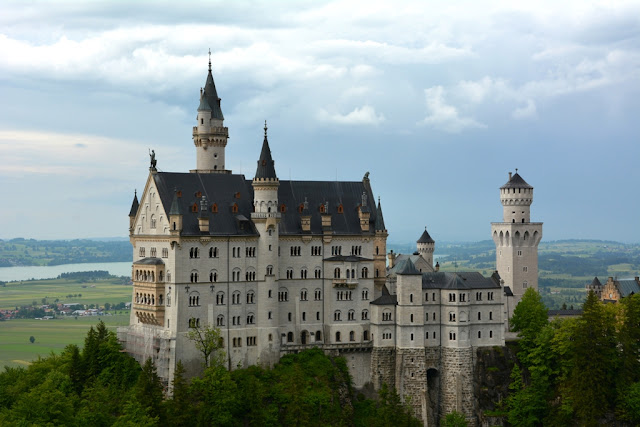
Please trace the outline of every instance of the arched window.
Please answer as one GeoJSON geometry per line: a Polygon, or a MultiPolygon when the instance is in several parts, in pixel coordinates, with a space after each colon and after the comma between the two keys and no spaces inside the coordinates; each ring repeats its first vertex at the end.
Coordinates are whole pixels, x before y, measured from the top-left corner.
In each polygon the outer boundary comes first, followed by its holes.
{"type": "Polygon", "coordinates": [[[334,278],[340,278],[340,268],[338,267],[337,266],[334,270],[334,278]]]}
{"type": "Polygon", "coordinates": [[[246,298],[247,300],[247,304],[254,304],[255,302],[255,295],[254,291],[248,291],[247,294],[246,298]]]}
{"type": "Polygon", "coordinates": [[[294,336],[293,332],[288,332],[287,337],[287,342],[291,343],[294,342],[294,336]]]}
{"type": "Polygon", "coordinates": [[[341,342],[341,334],[338,330],[335,334],[335,341],[337,342],[341,342]]]}
{"type": "Polygon", "coordinates": [[[368,320],[369,318],[369,314],[368,310],[364,309],[366,310],[363,310],[361,316],[362,320],[368,320]]]}
{"type": "Polygon", "coordinates": [[[238,291],[234,291],[232,295],[232,304],[236,305],[241,303],[241,293],[238,291]]]}
{"type": "Polygon", "coordinates": [[[216,270],[211,270],[210,272],[209,279],[211,283],[213,283],[217,282],[218,276],[218,274],[216,270]]]}
{"type": "Polygon", "coordinates": [[[225,304],[224,300],[224,296],[225,296],[224,292],[218,292],[216,296],[216,304],[219,305],[223,305],[225,304]]]}
{"type": "Polygon", "coordinates": [[[364,278],[368,278],[368,269],[367,267],[363,267],[361,273],[361,277],[364,278]]]}
{"type": "Polygon", "coordinates": [[[341,312],[340,310],[336,310],[334,313],[334,321],[341,321],[341,312]]]}
{"type": "Polygon", "coordinates": [[[354,331],[350,331],[349,336],[350,341],[355,341],[355,333],[354,331]]]}
{"type": "Polygon", "coordinates": [[[224,316],[222,315],[218,315],[216,321],[216,326],[224,326],[225,324],[224,320],[224,316]]]}
{"type": "Polygon", "coordinates": [[[348,320],[355,320],[355,311],[353,310],[349,310],[348,313],[348,320]]]}

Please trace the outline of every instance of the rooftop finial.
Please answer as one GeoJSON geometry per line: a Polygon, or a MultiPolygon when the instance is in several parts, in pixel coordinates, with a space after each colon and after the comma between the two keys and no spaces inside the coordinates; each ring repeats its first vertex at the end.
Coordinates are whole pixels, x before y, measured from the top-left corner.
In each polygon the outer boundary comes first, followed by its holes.
{"type": "Polygon", "coordinates": [[[210,73],[212,71],[211,64],[211,51],[209,47],[209,67],[208,69],[210,73]]]}
{"type": "Polygon", "coordinates": [[[267,122],[265,118],[264,133],[265,139],[267,136],[267,122]]]}
{"type": "Polygon", "coordinates": [[[515,168],[516,174],[518,173],[518,168],[515,168]]]}

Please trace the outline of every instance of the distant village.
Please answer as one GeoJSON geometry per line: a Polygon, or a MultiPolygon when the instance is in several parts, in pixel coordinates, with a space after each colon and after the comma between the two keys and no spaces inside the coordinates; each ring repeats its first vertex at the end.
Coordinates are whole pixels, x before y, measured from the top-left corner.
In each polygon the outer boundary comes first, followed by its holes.
{"type": "Polygon", "coordinates": [[[122,303],[111,305],[107,302],[105,306],[99,307],[93,304],[88,305],[76,303],[65,303],[51,304],[33,305],[18,307],[11,309],[0,310],[0,321],[22,318],[32,318],[36,320],[49,320],[54,319],[59,316],[112,316],[116,311],[127,310],[131,309],[131,302],[120,302],[122,303]]]}

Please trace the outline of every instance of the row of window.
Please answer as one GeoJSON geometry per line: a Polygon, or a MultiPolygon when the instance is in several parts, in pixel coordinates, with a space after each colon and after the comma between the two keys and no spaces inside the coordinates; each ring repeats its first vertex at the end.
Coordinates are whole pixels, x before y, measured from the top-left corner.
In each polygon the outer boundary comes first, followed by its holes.
{"type": "MultiPolygon", "coordinates": [[[[139,256],[141,257],[145,257],[146,255],[146,248],[140,246],[139,251],[139,256]]],[[[151,247],[150,250],[150,257],[157,257],[157,250],[155,247],[151,247]]],[[[168,258],[168,248],[162,248],[162,258],[168,258]]]]}
{"type": "MultiPolygon", "coordinates": [[[[456,302],[456,294],[454,293],[449,293],[448,298],[449,296],[449,302],[456,302]]],[[[489,301],[493,301],[494,299],[494,292],[487,292],[487,300],[489,301]]],[[[459,302],[465,302],[466,300],[466,293],[460,293],[459,296],[459,302]]],[[[476,301],[482,301],[482,292],[476,292],[476,301]]],[[[436,299],[436,295],[437,294],[433,293],[433,300],[435,303],[436,299]]],[[[425,294],[425,300],[428,301],[428,294],[429,293],[425,294]]]]}
{"type": "MultiPolygon", "coordinates": [[[[356,270],[354,269],[345,269],[346,278],[348,279],[351,278],[356,279],[356,270]]],[[[338,278],[337,279],[341,278],[341,268],[337,266],[334,270],[334,278],[338,278]]],[[[364,266],[361,270],[361,278],[368,278],[368,268],[364,266]]]]}
{"type": "MultiPolygon", "coordinates": [[[[156,305],[156,302],[155,295],[151,294],[141,293],[136,293],[135,297],[135,301],[137,304],[156,305]]],[[[158,298],[158,305],[163,305],[163,295],[159,293],[158,298]]]]}
{"type": "MultiPolygon", "coordinates": [[[[392,333],[389,331],[384,331],[382,334],[382,340],[388,340],[392,339],[392,333]]],[[[454,342],[457,338],[457,333],[450,331],[449,334],[449,340],[454,342]]],[[[430,339],[430,333],[427,331],[425,334],[425,339],[430,339]]],[[[437,335],[435,331],[431,335],[431,339],[436,339],[437,335]]],[[[477,335],[480,340],[482,337],[482,331],[478,331],[477,335]]],[[[493,338],[493,332],[491,329],[489,332],[489,338],[493,338]]],[[[413,332],[410,336],[410,340],[412,341],[414,340],[414,336],[413,332]]]]}
{"type": "MultiPolygon", "coordinates": [[[[356,310],[349,310],[347,313],[347,319],[348,321],[352,321],[356,320],[355,311],[356,310]]],[[[334,321],[342,321],[342,313],[339,309],[334,312],[334,321]]],[[[361,313],[361,320],[368,320],[369,318],[369,311],[364,309],[361,313]]]]}
{"type": "MultiPolygon", "coordinates": [[[[155,274],[153,271],[141,270],[135,270],[134,275],[134,281],[151,282],[155,282],[155,274]]],[[[162,282],[164,278],[164,274],[161,270],[158,274],[158,282],[162,282]]]]}

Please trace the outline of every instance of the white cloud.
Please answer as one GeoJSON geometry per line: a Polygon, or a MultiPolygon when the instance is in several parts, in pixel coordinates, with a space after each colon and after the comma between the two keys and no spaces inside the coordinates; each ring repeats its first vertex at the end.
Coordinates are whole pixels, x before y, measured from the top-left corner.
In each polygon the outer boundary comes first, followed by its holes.
{"type": "Polygon", "coordinates": [[[512,117],[518,120],[531,118],[535,118],[537,115],[536,105],[534,101],[529,99],[525,106],[519,107],[515,109],[512,113],[512,117]]]}
{"type": "Polygon", "coordinates": [[[458,133],[469,128],[486,128],[487,126],[469,117],[461,117],[458,111],[454,106],[447,104],[444,98],[444,90],[442,86],[438,86],[425,89],[427,115],[419,124],[427,125],[446,132],[453,133],[458,133]]]}
{"type": "Polygon", "coordinates": [[[337,113],[330,113],[323,109],[320,110],[317,115],[318,120],[327,122],[331,122],[341,124],[355,125],[370,124],[377,125],[386,120],[383,114],[377,114],[373,107],[369,105],[365,105],[361,107],[357,107],[349,113],[344,115],[337,113]]]}

